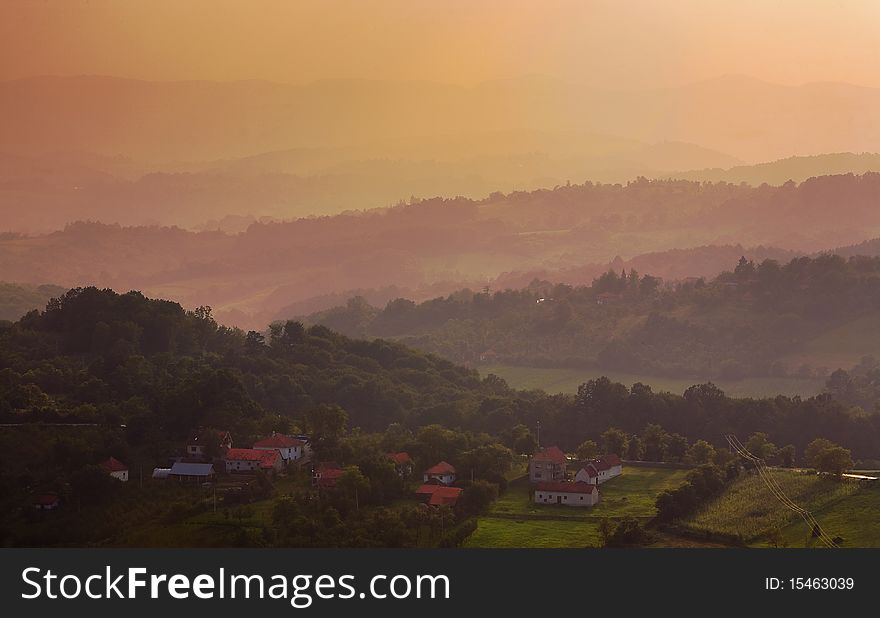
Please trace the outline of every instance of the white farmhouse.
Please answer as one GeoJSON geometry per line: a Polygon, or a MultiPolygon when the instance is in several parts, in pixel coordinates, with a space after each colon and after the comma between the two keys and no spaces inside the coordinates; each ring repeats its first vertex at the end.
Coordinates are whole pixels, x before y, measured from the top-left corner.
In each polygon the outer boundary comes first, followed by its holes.
{"type": "Polygon", "coordinates": [[[547,481],[536,484],[533,501],[537,504],[557,504],[575,507],[590,507],[599,503],[599,492],[596,485],[582,482],[547,481]]]}

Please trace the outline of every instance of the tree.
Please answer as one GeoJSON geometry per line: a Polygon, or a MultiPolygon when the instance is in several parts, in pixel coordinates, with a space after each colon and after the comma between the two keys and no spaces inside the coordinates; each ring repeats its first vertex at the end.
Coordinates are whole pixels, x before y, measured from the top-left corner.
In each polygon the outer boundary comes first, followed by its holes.
{"type": "Polygon", "coordinates": [[[640,461],[643,456],[643,444],[641,439],[638,435],[633,435],[629,438],[626,453],[626,458],[633,461],[640,461]]]}
{"type": "Polygon", "coordinates": [[[489,444],[482,445],[468,451],[463,452],[460,457],[461,464],[461,471],[466,473],[472,471],[475,476],[485,478],[503,477],[510,468],[513,459],[511,451],[502,445],[494,442],[489,444]]]}
{"type": "Polygon", "coordinates": [[[680,462],[685,458],[688,448],[687,438],[677,433],[669,434],[666,452],[666,456],[669,461],[680,462]]]}
{"type": "Polygon", "coordinates": [[[360,497],[364,496],[370,489],[370,483],[357,466],[346,466],[337,481],[337,490],[350,499],[353,499],[356,509],[359,509],[360,497]]]}
{"type": "Polygon", "coordinates": [[[756,432],[749,437],[745,445],[746,449],[756,457],[765,461],[773,456],[776,451],[776,447],[773,443],[769,441],[767,434],[762,432],[756,432]]]}
{"type": "Polygon", "coordinates": [[[646,545],[652,541],[651,536],[644,528],[637,519],[628,516],[623,519],[614,527],[613,532],[604,539],[604,547],[629,547],[646,545]]]}
{"type": "Polygon", "coordinates": [[[626,455],[628,444],[628,438],[626,433],[619,428],[611,427],[602,434],[601,437],[604,447],[605,454],[614,454],[622,457],[626,455]]]}
{"type": "Polygon", "coordinates": [[[795,463],[796,449],[794,445],[790,444],[779,449],[776,455],[777,459],[782,467],[790,468],[793,467],[795,463]]]}
{"type": "Polygon", "coordinates": [[[485,512],[498,496],[499,490],[498,485],[482,480],[476,480],[464,489],[458,502],[457,507],[460,512],[467,516],[476,515],[485,512]]]}
{"type": "Polygon", "coordinates": [[[698,440],[688,449],[687,456],[688,461],[695,464],[706,464],[711,463],[715,460],[716,452],[713,446],[705,440],[698,440]]]}
{"type": "Polygon", "coordinates": [[[660,425],[654,424],[648,424],[642,434],[642,440],[644,451],[644,460],[649,461],[661,462],[665,460],[669,439],[669,435],[660,425]]]}
{"type": "Polygon", "coordinates": [[[515,453],[530,456],[536,451],[538,445],[535,436],[527,426],[523,424],[518,424],[511,429],[507,439],[507,443],[515,453]]]}
{"type": "Polygon", "coordinates": [[[312,434],[313,441],[320,447],[335,443],[345,431],[348,420],[348,415],[340,406],[323,404],[306,411],[305,420],[307,427],[312,434]]]}
{"type": "Polygon", "coordinates": [[[598,454],[598,446],[594,440],[586,440],[577,447],[576,452],[577,457],[581,460],[587,460],[595,458],[598,454]]]}
{"type": "Polygon", "coordinates": [[[806,448],[804,452],[804,464],[817,469],[817,464],[818,456],[825,450],[837,446],[836,444],[829,440],[822,438],[817,438],[810,443],[806,448]]]}
{"type": "Polygon", "coordinates": [[[817,470],[838,476],[842,475],[845,471],[853,467],[853,461],[849,450],[839,446],[832,446],[821,451],[815,458],[815,466],[817,470]]]}

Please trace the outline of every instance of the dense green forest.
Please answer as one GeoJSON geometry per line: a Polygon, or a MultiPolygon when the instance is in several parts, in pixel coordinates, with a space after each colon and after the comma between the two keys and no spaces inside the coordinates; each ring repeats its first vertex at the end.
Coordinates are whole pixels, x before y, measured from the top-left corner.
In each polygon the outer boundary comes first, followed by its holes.
{"type": "MultiPolygon", "coordinates": [[[[418,470],[443,459],[472,472],[478,488],[467,494],[465,513],[478,511],[504,484],[504,476],[517,459],[534,451],[537,440],[573,451],[592,441],[636,459],[683,461],[702,439],[722,451],[726,432],[746,436],[761,431],[788,453],[800,453],[818,436],[846,446],[857,459],[878,458],[880,416],[826,395],[814,398],[730,399],[711,384],[695,385],[681,396],[654,392],[640,383],[628,388],[603,378],[584,383],[576,397],[514,390],[494,375],[480,380],[477,372],[388,340],[355,340],[318,325],[307,328],[295,321],[274,325],[266,335],[218,326],[207,307],[187,312],[174,302],[148,299],[136,292],[120,295],[109,290],[75,289],[15,322],[0,327],[0,453],[0,478],[5,512],[14,519],[3,524],[13,543],[79,543],[112,537],[123,543],[149,543],[141,538],[121,537],[111,520],[97,528],[88,520],[118,496],[127,496],[138,505],[131,519],[150,518],[150,509],[182,500],[179,489],[161,490],[152,485],[111,490],[96,477],[94,464],[111,455],[126,461],[134,471],[168,463],[195,427],[219,427],[232,431],[240,445],[274,430],[310,432],[319,460],[332,459],[352,468],[348,482],[360,499],[338,498],[318,505],[296,499],[282,506],[268,544],[309,544],[289,521],[325,517],[348,531],[338,543],[415,545],[414,532],[400,521],[421,517],[405,509],[385,512],[405,491],[382,454],[405,449],[413,455],[418,470]],[[17,528],[15,518],[31,493],[51,489],[69,496],[83,507],[64,528],[17,528]],[[391,540],[380,535],[401,524],[408,532],[391,540]],[[391,523],[377,527],[375,517],[391,523]]],[[[158,514],[165,523],[179,522],[191,513],[192,505],[158,514]]],[[[255,499],[273,495],[272,483],[252,489],[255,499]]],[[[229,544],[230,539],[207,539],[206,544],[229,544]]]]}
{"type": "Polygon", "coordinates": [[[535,281],[528,288],[491,293],[466,290],[418,304],[405,299],[391,300],[383,310],[372,307],[360,298],[352,298],[346,305],[308,316],[307,320],[355,336],[395,338],[408,345],[466,364],[494,363],[552,367],[595,367],[662,376],[732,378],[791,375],[823,378],[839,367],[827,366],[825,357],[800,354],[802,346],[821,334],[880,311],[880,258],[855,256],[848,258],[827,254],[813,258],[801,257],[782,264],[770,259],[757,263],[745,259],[713,280],[693,279],[666,286],[656,278],[633,271],[608,271],[589,286],[572,286],[535,281]]]}

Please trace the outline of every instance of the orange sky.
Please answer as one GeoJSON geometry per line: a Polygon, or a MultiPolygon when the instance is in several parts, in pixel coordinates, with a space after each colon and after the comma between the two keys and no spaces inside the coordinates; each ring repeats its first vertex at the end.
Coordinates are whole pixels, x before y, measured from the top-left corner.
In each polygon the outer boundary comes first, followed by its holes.
{"type": "Polygon", "coordinates": [[[623,2],[619,0],[376,0],[6,0],[0,4],[0,80],[35,75],[100,74],[158,80],[202,79],[217,80],[248,79],[300,82],[324,78],[419,79],[468,84],[490,79],[538,73],[615,88],[671,85],[737,72],[776,82],[794,84],[812,81],[843,81],[880,87],[880,2],[873,0],[642,0],[623,2]]]}

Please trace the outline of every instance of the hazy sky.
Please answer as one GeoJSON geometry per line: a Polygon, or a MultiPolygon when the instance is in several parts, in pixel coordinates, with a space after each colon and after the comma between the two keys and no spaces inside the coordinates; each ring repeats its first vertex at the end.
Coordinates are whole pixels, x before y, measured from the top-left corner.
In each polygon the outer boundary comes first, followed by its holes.
{"type": "Polygon", "coordinates": [[[813,81],[843,81],[880,87],[880,0],[496,0],[0,0],[0,80],[36,75],[100,74],[149,79],[262,79],[299,83],[324,78],[417,79],[469,84],[489,79],[541,74],[608,87],[667,86],[736,72],[790,85],[813,81]]]}

